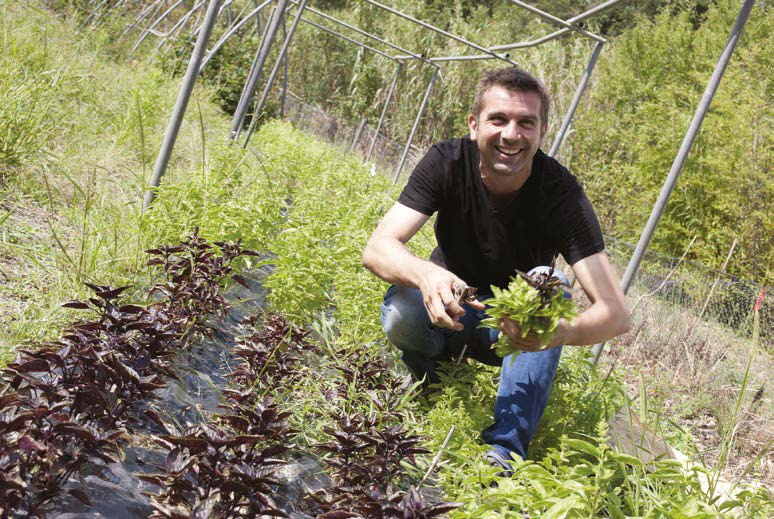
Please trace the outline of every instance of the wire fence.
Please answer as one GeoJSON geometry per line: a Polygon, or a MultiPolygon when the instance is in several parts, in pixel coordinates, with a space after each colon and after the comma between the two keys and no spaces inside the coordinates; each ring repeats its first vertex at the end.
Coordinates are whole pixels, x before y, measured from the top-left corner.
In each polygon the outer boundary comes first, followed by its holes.
{"type": "MultiPolygon", "coordinates": [[[[668,306],[675,306],[707,321],[713,321],[741,337],[751,337],[753,324],[753,307],[767,287],[755,282],[734,276],[692,261],[682,261],[678,258],[649,250],[642,261],[639,270],[630,287],[629,298],[633,301],[642,296],[657,299],[668,306]]],[[[354,124],[345,123],[321,109],[305,103],[289,94],[285,107],[285,117],[301,129],[331,143],[355,152],[366,157],[376,131],[366,124],[354,124]]],[[[391,176],[399,163],[404,147],[380,134],[370,158],[375,170],[391,176]]],[[[635,249],[635,245],[606,236],[607,253],[618,272],[623,273],[635,249]]],[[[765,296],[760,307],[760,331],[762,343],[771,350],[773,338],[772,329],[774,314],[770,296],[765,296]]],[[[412,146],[402,173],[405,179],[425,152],[412,146]]]]}
{"type": "MultiPolygon", "coordinates": [[[[706,321],[713,321],[742,337],[750,337],[753,329],[753,308],[762,296],[759,310],[761,342],[769,348],[772,344],[773,305],[766,285],[729,274],[694,261],[684,261],[669,255],[649,250],[645,255],[629,291],[631,301],[643,296],[656,298],[665,304],[687,310],[706,321]]],[[[623,272],[635,249],[635,245],[607,236],[606,240],[607,252],[619,272],[623,272]]]]}
{"type": "MultiPolygon", "coordinates": [[[[289,92],[285,104],[285,117],[305,132],[313,134],[331,143],[348,149],[365,157],[373,144],[373,150],[369,161],[373,164],[374,170],[387,175],[393,175],[401,159],[405,146],[392,141],[381,132],[373,143],[374,138],[376,134],[376,128],[362,122],[354,125],[342,121],[319,108],[305,103],[289,92]]],[[[424,150],[412,146],[409,150],[406,162],[403,168],[403,176],[411,171],[424,154],[424,150]]]]}

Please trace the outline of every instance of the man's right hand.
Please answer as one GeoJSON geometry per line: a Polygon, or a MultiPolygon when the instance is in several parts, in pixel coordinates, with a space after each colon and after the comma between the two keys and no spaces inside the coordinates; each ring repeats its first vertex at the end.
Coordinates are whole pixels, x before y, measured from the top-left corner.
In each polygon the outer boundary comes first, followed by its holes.
{"type": "MultiPolygon", "coordinates": [[[[438,326],[459,331],[464,327],[458,320],[466,313],[453,296],[453,283],[465,285],[463,281],[451,272],[428,261],[415,256],[405,247],[406,243],[422,226],[430,217],[397,202],[386,214],[370,238],[363,255],[363,265],[388,283],[417,288],[422,292],[425,307],[432,323],[438,326]]],[[[478,301],[470,301],[469,306],[474,309],[481,310],[486,307],[478,301]]]]}
{"type": "MultiPolygon", "coordinates": [[[[423,301],[431,322],[437,326],[454,330],[461,331],[464,326],[458,321],[466,312],[459,304],[454,296],[453,289],[454,284],[466,285],[466,283],[452,273],[440,267],[432,265],[423,273],[418,287],[423,295],[423,301]]],[[[485,306],[480,302],[475,300],[468,303],[473,309],[482,310],[485,306]]]]}

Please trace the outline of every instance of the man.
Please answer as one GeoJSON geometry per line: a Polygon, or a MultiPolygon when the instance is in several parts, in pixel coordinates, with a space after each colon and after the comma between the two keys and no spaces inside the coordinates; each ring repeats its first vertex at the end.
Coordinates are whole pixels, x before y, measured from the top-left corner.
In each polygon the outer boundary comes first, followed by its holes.
{"type": "MultiPolygon", "coordinates": [[[[374,231],[363,254],[363,265],[391,285],[382,306],[382,322],[388,339],[402,351],[402,358],[416,378],[437,383],[436,367],[439,360],[450,359],[464,352],[480,362],[502,366],[493,425],[481,434],[490,448],[486,459],[508,471],[513,454],[523,458],[545,408],[563,344],[590,345],[626,332],[630,323],[628,305],[604,251],[604,244],[596,216],[579,183],[564,167],[539,149],[547,128],[549,97],[542,83],[523,70],[511,67],[486,73],[478,83],[471,115],[468,119],[470,136],[436,143],[416,167],[399,198],[374,231]],[[524,352],[513,361],[495,356],[490,347],[497,338],[497,331],[478,328],[485,305],[477,300],[460,306],[453,295],[453,284],[477,286],[486,298],[490,285],[506,287],[515,270],[542,272],[559,253],[565,256],[592,305],[571,322],[563,319],[547,347],[542,347],[537,335],[522,336],[517,323],[506,318],[499,324],[513,345],[524,352]],[[436,210],[435,230],[438,246],[428,261],[411,254],[405,245],[436,210]]],[[[567,285],[564,274],[556,274],[567,285]]]]}

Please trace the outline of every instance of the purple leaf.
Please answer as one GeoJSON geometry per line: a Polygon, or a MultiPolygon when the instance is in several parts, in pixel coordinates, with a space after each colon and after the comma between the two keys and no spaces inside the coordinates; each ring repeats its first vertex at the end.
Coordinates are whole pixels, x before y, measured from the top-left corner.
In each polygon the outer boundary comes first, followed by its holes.
{"type": "Polygon", "coordinates": [[[71,489],[67,492],[75,497],[84,504],[91,507],[93,505],[86,493],[79,489],[71,489]]]}

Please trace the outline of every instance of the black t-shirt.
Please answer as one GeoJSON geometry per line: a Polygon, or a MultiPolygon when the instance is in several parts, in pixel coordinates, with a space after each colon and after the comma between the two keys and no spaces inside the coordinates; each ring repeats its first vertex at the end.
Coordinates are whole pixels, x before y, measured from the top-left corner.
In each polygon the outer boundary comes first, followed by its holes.
{"type": "Polygon", "coordinates": [[[402,204],[428,216],[438,211],[435,228],[438,245],[429,259],[454,273],[470,285],[486,291],[490,285],[505,287],[516,269],[526,272],[537,265],[549,265],[554,257],[561,253],[570,265],[586,257],[604,250],[604,243],[597,218],[591,205],[575,177],[557,161],[539,150],[534,158],[531,174],[516,197],[503,207],[495,208],[480,177],[478,146],[468,137],[439,142],[434,145],[417,165],[398,200],[402,204]]]}

